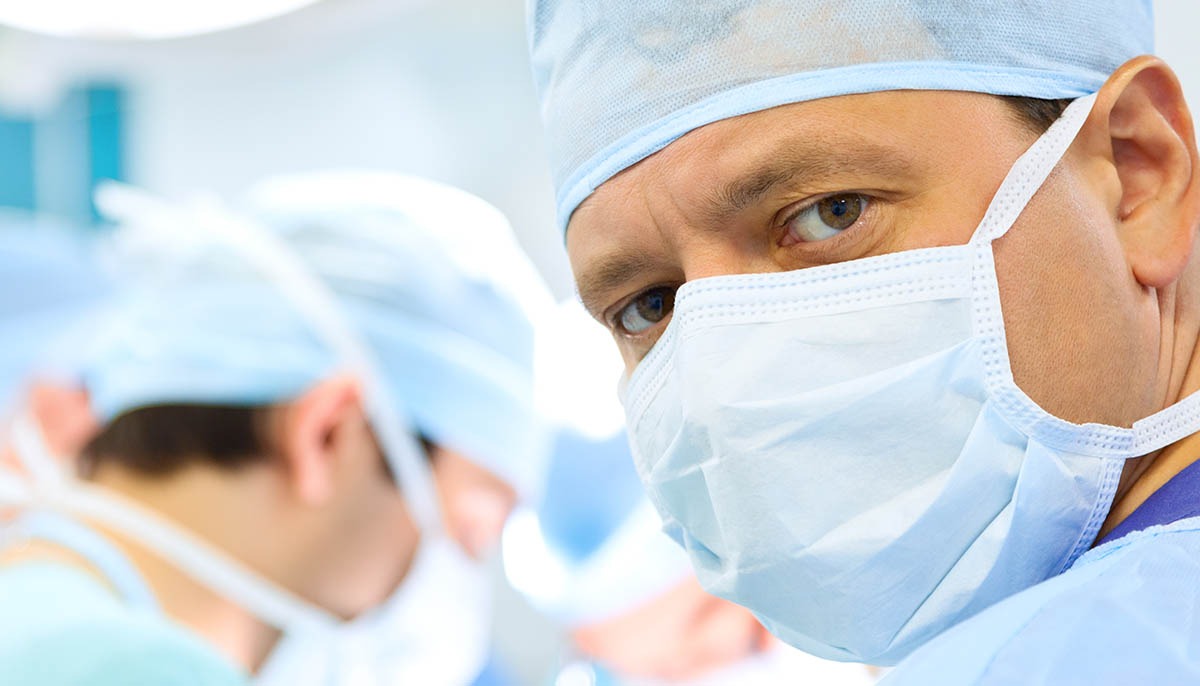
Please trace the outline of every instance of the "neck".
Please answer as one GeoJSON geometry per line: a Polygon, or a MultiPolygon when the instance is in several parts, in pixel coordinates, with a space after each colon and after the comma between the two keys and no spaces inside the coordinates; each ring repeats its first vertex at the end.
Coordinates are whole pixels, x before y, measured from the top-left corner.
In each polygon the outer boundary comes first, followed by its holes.
{"type": "MultiPolygon", "coordinates": [[[[264,542],[279,539],[266,531],[278,520],[269,510],[270,497],[263,497],[263,488],[271,488],[268,476],[247,470],[233,474],[195,467],[167,477],[146,477],[114,466],[100,470],[92,481],[150,509],[270,579],[275,579],[273,560],[279,559],[277,551],[264,542]]],[[[221,596],[183,570],[131,538],[102,526],[96,526],[120,548],[142,575],[167,615],[206,639],[233,662],[252,674],[261,666],[281,634],[243,608],[221,596]]]]}
{"type": "MultiPolygon", "coordinates": [[[[1185,314],[1196,310],[1200,305],[1184,291],[1161,297],[1160,305],[1164,327],[1160,358],[1169,370],[1161,407],[1169,407],[1200,390],[1200,322],[1185,314]]],[[[1194,433],[1154,453],[1128,461],[1108,516],[1096,539],[1101,539],[1127,518],[1170,480],[1200,458],[1200,433],[1194,433]]]]}

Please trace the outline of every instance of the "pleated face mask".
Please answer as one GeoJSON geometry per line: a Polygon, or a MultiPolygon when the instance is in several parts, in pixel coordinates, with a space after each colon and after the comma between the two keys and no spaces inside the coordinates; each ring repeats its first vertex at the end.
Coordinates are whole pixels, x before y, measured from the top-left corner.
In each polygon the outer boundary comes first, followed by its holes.
{"type": "Polygon", "coordinates": [[[637,468],[668,531],[685,547],[706,590],[750,608],[773,633],[802,650],[831,659],[893,664],[933,636],[988,606],[1065,570],[1091,543],[1105,518],[1126,459],[1151,452],[1200,429],[1200,397],[1194,396],[1125,428],[1069,422],[1048,414],[1015,385],[1009,361],[991,242],[1006,233],[1066,151],[1089,114],[1094,95],[1078,101],[1015,163],[968,244],[908,251],[785,273],[721,276],[690,281],[678,289],[672,319],[655,347],[630,377],[623,394],[637,468]]]}

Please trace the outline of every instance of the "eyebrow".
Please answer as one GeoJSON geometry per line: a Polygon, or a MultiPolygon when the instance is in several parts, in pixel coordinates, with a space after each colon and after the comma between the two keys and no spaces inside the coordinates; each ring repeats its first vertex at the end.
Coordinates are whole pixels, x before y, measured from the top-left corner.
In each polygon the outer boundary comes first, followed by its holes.
{"type": "Polygon", "coordinates": [[[639,252],[626,252],[604,257],[597,268],[589,270],[580,276],[577,285],[577,293],[586,310],[599,320],[604,303],[600,302],[601,296],[630,280],[639,274],[654,268],[657,264],[655,260],[647,254],[639,252]]]}
{"type": "Polygon", "coordinates": [[[760,201],[783,184],[793,181],[831,177],[848,172],[859,172],[867,170],[876,175],[898,176],[910,171],[911,164],[897,155],[895,150],[878,144],[846,141],[846,149],[830,152],[829,147],[836,147],[836,142],[817,147],[811,145],[786,147],[782,152],[774,154],[737,179],[717,189],[705,201],[700,211],[706,225],[722,228],[728,219],[760,201]]]}

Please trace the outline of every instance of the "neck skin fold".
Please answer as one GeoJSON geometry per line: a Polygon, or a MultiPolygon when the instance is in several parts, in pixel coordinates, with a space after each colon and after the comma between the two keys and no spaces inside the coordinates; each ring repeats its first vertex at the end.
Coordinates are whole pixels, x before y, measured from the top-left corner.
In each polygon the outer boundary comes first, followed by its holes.
{"type": "MultiPolygon", "coordinates": [[[[1161,408],[1169,407],[1200,390],[1200,299],[1196,299],[1198,275],[1197,261],[1194,256],[1176,287],[1158,293],[1161,326],[1159,359],[1166,379],[1161,396],[1161,408]]],[[[1127,462],[1109,514],[1096,538],[1101,540],[1176,475],[1200,459],[1200,432],[1189,436],[1160,450],[1127,462]]]]}

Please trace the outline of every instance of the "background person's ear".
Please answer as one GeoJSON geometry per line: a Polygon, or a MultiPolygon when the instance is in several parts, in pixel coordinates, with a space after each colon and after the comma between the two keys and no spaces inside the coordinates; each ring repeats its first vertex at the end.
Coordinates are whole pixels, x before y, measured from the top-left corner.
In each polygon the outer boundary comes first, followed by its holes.
{"type": "Polygon", "coordinates": [[[356,427],[365,421],[360,384],[353,378],[348,376],[335,376],[318,383],[306,391],[286,407],[280,429],[282,433],[280,445],[289,484],[299,500],[310,505],[320,505],[333,496],[340,456],[344,454],[342,444],[352,427],[356,427]]]}
{"type": "Polygon", "coordinates": [[[31,413],[41,429],[47,447],[55,456],[75,457],[99,431],[100,425],[91,408],[88,392],[82,386],[52,381],[35,381],[30,385],[28,393],[28,405],[31,413]]]}
{"type": "Polygon", "coordinates": [[[1177,76],[1161,59],[1144,55],[1122,65],[1103,86],[1082,137],[1114,170],[1118,189],[1112,196],[1112,206],[1120,231],[1120,239],[1135,279],[1148,288],[1164,288],[1179,279],[1190,259],[1200,218],[1200,183],[1197,178],[1198,158],[1192,119],[1177,76]]]}

